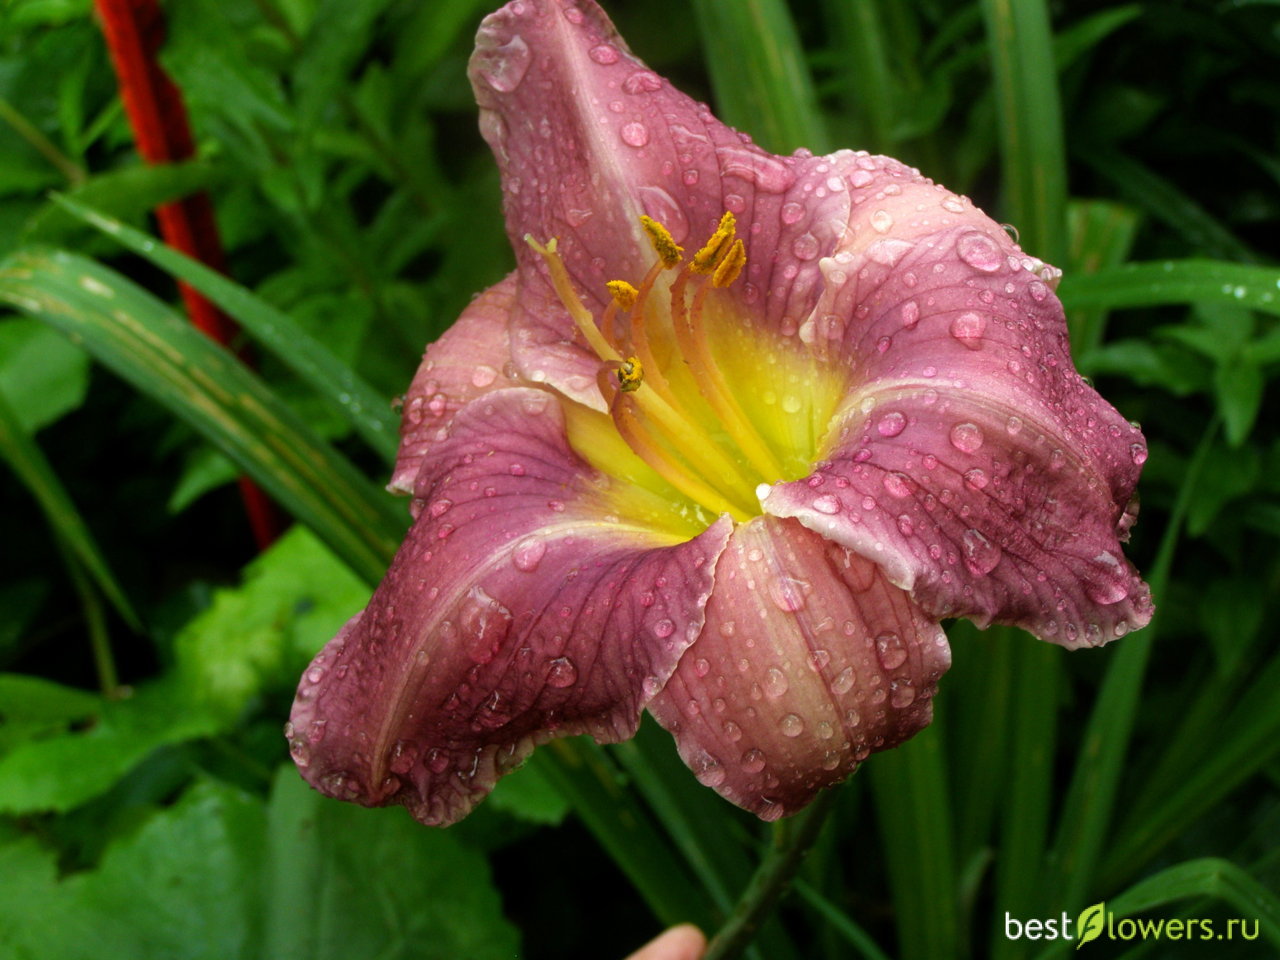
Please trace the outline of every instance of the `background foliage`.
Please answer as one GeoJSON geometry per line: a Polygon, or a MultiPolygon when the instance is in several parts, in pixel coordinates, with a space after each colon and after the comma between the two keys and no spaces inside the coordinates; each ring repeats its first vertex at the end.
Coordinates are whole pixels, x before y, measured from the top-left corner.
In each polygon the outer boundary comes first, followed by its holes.
{"type": "MultiPolygon", "coordinates": [[[[140,166],[87,0],[10,0],[0,10],[0,304],[0,509],[0,957],[620,957],[669,921],[720,922],[766,847],[769,833],[695,784],[658,730],[611,750],[573,742],[544,749],[459,828],[419,829],[400,811],[361,811],[308,792],[289,769],[280,730],[299,671],[368,594],[408,518],[383,493],[393,397],[404,389],[421,354],[474,293],[509,270],[496,171],[479,137],[463,69],[486,0],[170,0],[164,63],[186,96],[200,146],[198,161],[159,170],[140,166]],[[111,219],[149,231],[148,209],[199,186],[212,191],[235,283],[218,286],[111,219]],[[256,375],[189,331],[175,313],[174,273],[200,284],[245,324],[260,364],[256,375]],[[302,522],[256,559],[232,479],[247,470],[302,522]]],[[[1280,446],[1273,381],[1280,373],[1280,4],[1266,0],[1159,0],[1128,4],[1023,0],[656,1],[609,7],[635,51],[772,150],[855,146],[905,159],[1016,227],[1026,250],[1060,266],[1079,367],[1151,440],[1132,555],[1153,581],[1160,612],[1152,627],[1102,650],[1069,654],[1007,631],[952,627],[955,667],[942,684],[935,725],[903,748],[874,758],[845,789],[791,899],[754,948],[761,958],[1061,956],[1072,944],[1006,940],[1003,919],[1071,916],[1103,898],[1117,915],[1258,919],[1259,940],[1136,948],[1090,943],[1096,955],[1266,956],[1280,943],[1280,656],[1271,625],[1280,577],[1280,446]]]]}

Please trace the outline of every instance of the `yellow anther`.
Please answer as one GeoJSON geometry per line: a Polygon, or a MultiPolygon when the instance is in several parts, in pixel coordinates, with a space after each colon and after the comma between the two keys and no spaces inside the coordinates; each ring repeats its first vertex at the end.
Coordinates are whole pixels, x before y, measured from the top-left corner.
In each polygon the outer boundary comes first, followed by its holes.
{"type": "Polygon", "coordinates": [[[716,230],[705,244],[692,259],[691,270],[696,273],[707,274],[712,273],[731,247],[735,235],[736,223],[733,213],[725,211],[716,230]]]}
{"type": "Polygon", "coordinates": [[[740,274],[746,263],[745,248],[742,239],[737,239],[733,243],[727,253],[716,267],[712,276],[712,281],[713,286],[722,288],[731,285],[740,274]]]}
{"type": "Polygon", "coordinates": [[[639,291],[631,284],[623,280],[613,280],[606,283],[614,301],[621,310],[629,310],[633,307],[639,295],[639,291]]]}
{"type": "Polygon", "coordinates": [[[655,251],[665,266],[669,268],[677,265],[683,258],[683,248],[677,245],[669,231],[660,223],[645,215],[641,215],[640,220],[642,225],[646,232],[655,251]]]}
{"type": "Polygon", "coordinates": [[[623,361],[617,369],[617,375],[621,392],[633,392],[641,386],[644,376],[642,364],[638,357],[632,356],[623,361]]]}

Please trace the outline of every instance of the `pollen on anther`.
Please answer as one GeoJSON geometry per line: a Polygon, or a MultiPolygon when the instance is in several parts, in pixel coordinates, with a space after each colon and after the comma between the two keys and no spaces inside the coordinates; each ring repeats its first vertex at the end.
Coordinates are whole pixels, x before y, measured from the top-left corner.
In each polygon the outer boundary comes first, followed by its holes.
{"type": "Polygon", "coordinates": [[[628,358],[620,364],[617,370],[617,375],[621,392],[634,392],[640,387],[643,381],[643,367],[638,357],[633,356],[628,358]]]}
{"type": "Polygon", "coordinates": [[[736,230],[736,220],[732,212],[726,211],[722,217],[716,230],[693,258],[690,268],[693,272],[705,274],[712,273],[728,253],[733,243],[736,230]]]}
{"type": "Polygon", "coordinates": [[[614,280],[605,283],[614,301],[621,310],[629,310],[634,306],[639,294],[638,290],[629,282],[622,280],[614,280]]]}
{"type": "Polygon", "coordinates": [[[722,288],[730,285],[737,279],[746,263],[745,248],[742,239],[736,239],[716,268],[712,276],[712,281],[713,286],[722,288]]]}
{"type": "Polygon", "coordinates": [[[640,215],[640,221],[646,232],[655,251],[666,268],[675,267],[683,258],[683,248],[677,245],[669,231],[662,224],[646,215],[640,215]]]}

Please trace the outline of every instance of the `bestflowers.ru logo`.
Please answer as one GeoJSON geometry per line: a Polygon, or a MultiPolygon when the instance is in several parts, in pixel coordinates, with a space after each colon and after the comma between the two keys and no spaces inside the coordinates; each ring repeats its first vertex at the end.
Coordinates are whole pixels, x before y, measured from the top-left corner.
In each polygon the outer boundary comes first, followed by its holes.
{"type": "Polygon", "coordinates": [[[1093,940],[1104,939],[1115,941],[1157,940],[1199,940],[1203,941],[1240,940],[1257,940],[1260,932],[1259,919],[1232,918],[1224,922],[1210,919],[1174,919],[1118,918],[1107,909],[1104,901],[1085,908],[1074,921],[1065,911],[1058,917],[1047,919],[1021,919],[1013,917],[1006,911],[1004,922],[1006,939],[1059,940],[1076,941],[1076,950],[1093,940]]]}

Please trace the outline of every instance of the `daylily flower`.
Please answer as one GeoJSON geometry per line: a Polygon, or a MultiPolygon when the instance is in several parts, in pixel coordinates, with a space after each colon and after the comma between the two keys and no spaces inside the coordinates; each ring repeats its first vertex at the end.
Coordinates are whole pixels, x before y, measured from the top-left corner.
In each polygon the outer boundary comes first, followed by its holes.
{"type": "Polygon", "coordinates": [[[894,160],[850,151],[777,157],[760,150],[643,66],[591,0],[517,0],[483,21],[470,67],[483,132],[501,167],[507,225],[519,266],[473,302],[428,353],[408,393],[393,488],[412,495],[413,528],[369,604],[315,659],[300,685],[288,732],[301,773],[324,793],[369,805],[400,803],[429,825],[457,821],[540,742],[577,733],[612,742],[632,736],[646,707],[675,737],[682,756],[702,782],[766,820],[795,811],[874,752],[897,745],[930,722],[932,696],[950,658],[940,618],[1015,624],[1064,647],[1098,646],[1148,622],[1150,593],[1120,551],[1146,443],[1072,368],[1054,270],[1020,251],[1003,229],[970,203],[894,160]]]}

